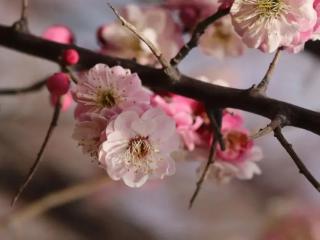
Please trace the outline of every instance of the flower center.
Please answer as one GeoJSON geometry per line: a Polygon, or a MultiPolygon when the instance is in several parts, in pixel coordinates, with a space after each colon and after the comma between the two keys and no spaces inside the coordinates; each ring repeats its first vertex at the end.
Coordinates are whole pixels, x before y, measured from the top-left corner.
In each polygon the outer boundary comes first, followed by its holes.
{"type": "Polygon", "coordinates": [[[235,131],[230,131],[232,132],[228,133],[225,139],[226,141],[226,148],[235,151],[245,148],[249,145],[250,145],[250,141],[249,137],[245,134],[241,132],[235,131]]]}
{"type": "Polygon", "coordinates": [[[135,137],[130,139],[130,140],[127,148],[125,160],[126,158],[126,165],[132,166],[146,173],[151,171],[152,156],[151,155],[153,151],[153,148],[148,139],[148,137],[138,136],[135,137]]]}
{"type": "Polygon", "coordinates": [[[111,107],[115,106],[117,102],[117,98],[118,98],[112,89],[108,89],[106,90],[102,90],[98,91],[97,95],[97,99],[96,100],[97,104],[103,107],[111,108],[111,107]]]}
{"type": "Polygon", "coordinates": [[[231,38],[231,34],[225,30],[224,26],[222,24],[218,24],[216,25],[215,26],[215,32],[213,34],[213,38],[217,38],[218,39],[223,43],[224,43],[228,42],[231,38]]]}
{"type": "Polygon", "coordinates": [[[281,0],[258,0],[257,3],[258,12],[260,17],[269,18],[274,17],[278,17],[280,14],[284,7],[284,6],[281,0]]]}

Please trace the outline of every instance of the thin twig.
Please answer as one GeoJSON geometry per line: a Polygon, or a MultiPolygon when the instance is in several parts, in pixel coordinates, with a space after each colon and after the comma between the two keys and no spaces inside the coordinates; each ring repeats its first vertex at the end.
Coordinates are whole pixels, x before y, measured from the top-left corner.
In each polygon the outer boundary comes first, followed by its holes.
{"type": "Polygon", "coordinates": [[[175,80],[179,80],[180,79],[180,75],[179,71],[175,68],[171,66],[170,62],[166,59],[162,53],[150,40],[145,37],[137,30],[135,26],[130,23],[120,15],[116,9],[109,3],[108,2],[108,6],[109,6],[120,21],[122,25],[126,27],[137,37],[146,44],[153,54],[158,60],[163,67],[165,72],[173,79],[175,80]]]}
{"type": "Polygon", "coordinates": [[[226,15],[229,14],[230,10],[229,8],[225,9],[220,10],[207,18],[198,23],[194,30],[190,39],[180,50],[174,58],[172,58],[170,62],[172,66],[177,66],[188,54],[193,48],[197,46],[198,42],[199,39],[209,25],[226,15]]]}
{"type": "Polygon", "coordinates": [[[46,82],[47,79],[43,79],[45,80],[42,80],[32,84],[32,85],[26,87],[16,88],[0,89],[0,95],[17,95],[19,94],[31,92],[40,90],[41,89],[45,86],[46,82]]]}
{"type": "MultiPolygon", "coordinates": [[[[196,184],[196,188],[189,202],[189,208],[190,210],[198,194],[207,175],[210,167],[214,162],[216,149],[219,138],[216,134],[221,134],[220,129],[221,128],[222,112],[219,108],[219,110],[213,110],[208,108],[207,112],[210,119],[210,122],[212,126],[213,130],[214,137],[210,147],[210,150],[207,163],[201,175],[196,184]]],[[[220,136],[222,144],[221,148],[224,147],[223,139],[222,136],[220,136]]]]}
{"type": "Polygon", "coordinates": [[[213,136],[218,139],[217,140],[220,146],[221,150],[225,151],[225,144],[222,133],[221,133],[222,115],[222,110],[220,109],[213,109],[209,107],[207,107],[207,114],[210,120],[211,126],[213,130],[213,136]],[[219,121],[215,120],[218,119],[219,121]]]}
{"type": "Polygon", "coordinates": [[[65,188],[49,194],[40,199],[35,201],[23,208],[18,210],[12,214],[5,218],[0,221],[0,230],[4,229],[10,225],[14,225],[23,223],[37,216],[38,216],[51,209],[65,204],[88,196],[98,191],[107,185],[111,180],[107,177],[101,177],[87,182],[83,182],[73,186],[65,188]]]}
{"type": "Polygon", "coordinates": [[[22,5],[21,9],[21,13],[20,18],[18,21],[13,24],[13,28],[17,31],[26,32],[24,33],[29,33],[28,21],[27,16],[28,2],[28,0],[21,0],[22,5]]]}
{"type": "Polygon", "coordinates": [[[55,106],[54,112],[52,118],[49,128],[46,134],[45,138],[37,155],[36,159],[30,169],[23,183],[19,188],[17,192],[12,201],[11,206],[13,207],[19,198],[20,196],[31,180],[42,158],[42,156],[49,140],[52,134],[54,129],[57,125],[58,120],[59,118],[61,107],[61,102],[60,96],[55,106]]]}
{"type": "Polygon", "coordinates": [[[211,165],[212,164],[214,163],[214,157],[216,150],[217,142],[217,138],[214,138],[214,139],[210,147],[210,151],[209,153],[208,160],[204,169],[201,174],[201,175],[196,184],[196,188],[189,202],[189,209],[191,209],[196,198],[200,190],[208,172],[211,165]]]}
{"type": "Polygon", "coordinates": [[[299,170],[300,173],[305,176],[308,181],[313,185],[316,190],[320,192],[320,185],[318,181],[316,179],[310,172],[299,157],[294,150],[292,146],[286,139],[282,133],[280,127],[279,127],[274,130],[274,134],[275,136],[283,147],[288,153],[291,157],[299,170]]]}
{"type": "Polygon", "coordinates": [[[286,120],[285,116],[281,115],[278,115],[275,119],[270,122],[267,126],[261,129],[257,132],[252,135],[251,136],[252,139],[256,139],[260,137],[264,136],[272,132],[277,128],[279,127],[283,127],[283,124],[285,124],[286,120]]]}
{"type": "Polygon", "coordinates": [[[282,49],[281,47],[277,49],[275,54],[268,68],[268,69],[263,78],[258,85],[253,87],[251,90],[252,92],[250,93],[256,94],[265,95],[271,78],[271,76],[277,63],[279,59],[280,53],[282,49]]]}

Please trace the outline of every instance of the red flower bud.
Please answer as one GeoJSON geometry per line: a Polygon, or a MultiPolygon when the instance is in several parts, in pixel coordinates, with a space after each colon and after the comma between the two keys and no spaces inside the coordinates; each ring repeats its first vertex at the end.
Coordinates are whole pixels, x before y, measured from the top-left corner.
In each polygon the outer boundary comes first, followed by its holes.
{"type": "Polygon", "coordinates": [[[79,56],[78,52],[74,49],[68,49],[63,51],[62,58],[63,62],[67,65],[73,65],[78,63],[80,57],[79,56]]]}
{"type": "Polygon", "coordinates": [[[70,85],[70,80],[69,76],[65,73],[61,72],[57,72],[59,73],[56,73],[47,79],[47,87],[50,93],[54,95],[60,96],[65,94],[68,92],[70,85]]]}

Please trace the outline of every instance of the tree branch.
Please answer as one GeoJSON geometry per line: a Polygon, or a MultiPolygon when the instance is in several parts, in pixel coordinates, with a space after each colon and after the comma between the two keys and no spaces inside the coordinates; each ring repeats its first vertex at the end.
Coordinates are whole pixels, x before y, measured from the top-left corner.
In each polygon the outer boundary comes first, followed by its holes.
{"type": "Polygon", "coordinates": [[[60,97],[57,100],[51,122],[50,123],[49,128],[47,132],[44,140],[37,155],[36,159],[32,165],[27,175],[22,184],[19,188],[17,192],[12,201],[11,206],[13,207],[19,198],[20,196],[31,180],[34,174],[38,167],[45,149],[55,127],[56,127],[59,117],[61,108],[60,97]]]}
{"type": "Polygon", "coordinates": [[[198,42],[199,39],[204,32],[208,26],[217,20],[226,15],[229,14],[230,10],[229,8],[225,9],[220,10],[207,18],[198,23],[194,30],[190,39],[180,50],[177,55],[173,58],[172,58],[170,62],[172,66],[175,66],[179,64],[188,54],[193,48],[197,46],[198,42]]]}
{"type": "Polygon", "coordinates": [[[31,92],[36,91],[41,89],[45,86],[46,82],[47,79],[44,79],[32,84],[32,85],[25,87],[18,88],[14,88],[0,89],[0,95],[14,95],[31,92]]]}
{"type": "Polygon", "coordinates": [[[163,90],[168,91],[198,100],[216,108],[232,108],[244,110],[273,120],[276,116],[281,115],[285,116],[288,125],[304,129],[320,135],[320,113],[302,108],[298,106],[288,103],[267,97],[251,96],[250,91],[224,87],[202,82],[184,75],[181,75],[180,81],[175,81],[168,76],[163,70],[141,65],[131,60],[127,60],[103,55],[86,49],[71,45],[66,45],[53,42],[28,34],[15,31],[13,28],[0,25],[0,45],[9,48],[58,63],[61,52],[66,49],[73,48],[77,50],[80,55],[80,61],[75,67],[79,70],[87,69],[98,63],[104,63],[110,66],[120,65],[133,71],[138,73],[144,85],[156,90],[163,90]]]}
{"type": "Polygon", "coordinates": [[[264,96],[266,95],[266,93],[271,77],[272,74],[277,63],[279,59],[280,53],[282,49],[283,48],[278,48],[263,78],[258,85],[253,87],[251,90],[253,94],[260,94],[264,96]]]}
{"type": "Polygon", "coordinates": [[[196,184],[196,188],[189,202],[189,209],[191,209],[196,198],[208,173],[210,166],[214,163],[214,159],[216,150],[217,142],[217,138],[214,138],[212,144],[211,142],[210,150],[207,163],[206,164],[204,169],[201,174],[201,175],[196,184]]]}
{"type": "Polygon", "coordinates": [[[292,146],[286,139],[283,135],[280,127],[278,127],[274,130],[274,134],[275,136],[283,147],[288,153],[291,157],[299,170],[300,173],[305,176],[308,181],[313,185],[316,190],[320,192],[320,184],[307,168],[299,157],[294,150],[292,146]]]}

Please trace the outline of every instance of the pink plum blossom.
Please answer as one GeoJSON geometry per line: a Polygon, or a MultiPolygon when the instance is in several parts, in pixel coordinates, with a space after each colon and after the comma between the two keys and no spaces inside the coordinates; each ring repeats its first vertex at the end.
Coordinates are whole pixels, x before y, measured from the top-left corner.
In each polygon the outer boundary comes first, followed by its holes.
{"type": "Polygon", "coordinates": [[[215,163],[210,167],[209,174],[209,178],[213,178],[216,182],[221,183],[227,183],[234,178],[237,178],[241,180],[245,180],[252,179],[254,175],[258,175],[261,174],[261,170],[257,164],[257,162],[261,160],[263,156],[260,147],[255,146],[248,151],[243,156],[244,162],[233,163],[223,160],[217,157],[215,163]]]}
{"type": "Polygon", "coordinates": [[[199,103],[192,99],[184,97],[177,95],[172,95],[167,101],[159,95],[155,95],[152,99],[153,104],[159,107],[164,110],[167,114],[175,120],[177,131],[182,139],[187,149],[190,151],[194,150],[196,146],[200,143],[200,137],[197,131],[203,123],[203,119],[199,116],[195,116],[194,111],[199,103]]]}
{"type": "MultiPolygon", "coordinates": [[[[125,19],[136,27],[137,31],[154,44],[162,53],[167,59],[173,58],[183,44],[181,31],[169,12],[166,9],[158,7],[139,7],[135,5],[128,5],[123,10],[121,14],[125,19]]],[[[134,35],[119,23],[111,23],[113,24],[108,24],[100,28],[98,32],[98,37],[103,46],[103,52],[109,55],[125,58],[135,59],[142,64],[156,64],[156,59],[146,44],[134,35]]]]}
{"type": "Polygon", "coordinates": [[[99,153],[99,161],[106,169],[110,177],[114,180],[123,180],[125,184],[131,187],[141,187],[150,177],[155,178],[161,178],[175,174],[175,163],[172,157],[173,153],[179,150],[179,139],[176,130],[174,121],[158,108],[151,108],[140,115],[135,111],[124,111],[118,115],[108,128],[111,130],[103,144],[99,153]]]}
{"type": "Polygon", "coordinates": [[[303,0],[299,1],[293,0],[235,0],[231,8],[232,21],[236,31],[240,35],[247,46],[253,48],[258,48],[264,52],[272,52],[281,47],[290,46],[293,42],[297,35],[310,29],[315,25],[316,19],[316,13],[313,7],[313,0],[303,0]]]}
{"type": "Polygon", "coordinates": [[[76,123],[72,137],[77,141],[78,141],[78,145],[82,147],[82,153],[90,155],[93,159],[97,159],[100,145],[106,138],[106,132],[105,130],[110,119],[109,119],[102,114],[92,113],[89,113],[81,115],[81,120],[76,123]]]}
{"type": "Polygon", "coordinates": [[[240,56],[244,52],[245,46],[239,36],[235,32],[231,23],[231,18],[229,15],[222,18],[218,21],[210,25],[206,30],[199,40],[199,47],[205,54],[214,56],[221,59],[227,56],[240,56]]]}
{"type": "MultiPolygon", "coordinates": [[[[209,178],[213,178],[217,183],[228,183],[231,179],[236,178],[243,180],[250,179],[257,174],[261,174],[261,170],[256,163],[262,159],[262,150],[257,146],[255,146],[252,140],[249,136],[249,131],[243,127],[243,120],[240,114],[236,112],[230,112],[230,110],[225,110],[223,114],[221,131],[225,144],[225,148],[224,152],[218,145],[216,152],[214,164],[211,165],[209,172],[209,178]]],[[[208,129],[204,132],[207,134],[202,133],[202,139],[204,139],[208,147],[208,143],[212,142],[211,138],[212,138],[211,130],[208,129]]],[[[207,161],[203,161],[200,170],[202,171],[207,161]]]]}
{"type": "Polygon", "coordinates": [[[80,114],[87,112],[94,112],[98,113],[103,110],[112,113],[116,114],[125,109],[132,106],[142,104],[150,104],[150,93],[142,87],[140,79],[136,73],[131,73],[129,69],[125,69],[120,66],[116,66],[111,68],[103,64],[97,64],[86,73],[81,76],[77,85],[73,91],[73,93],[75,100],[78,104],[76,111],[76,118],[78,118],[80,114]]]}

